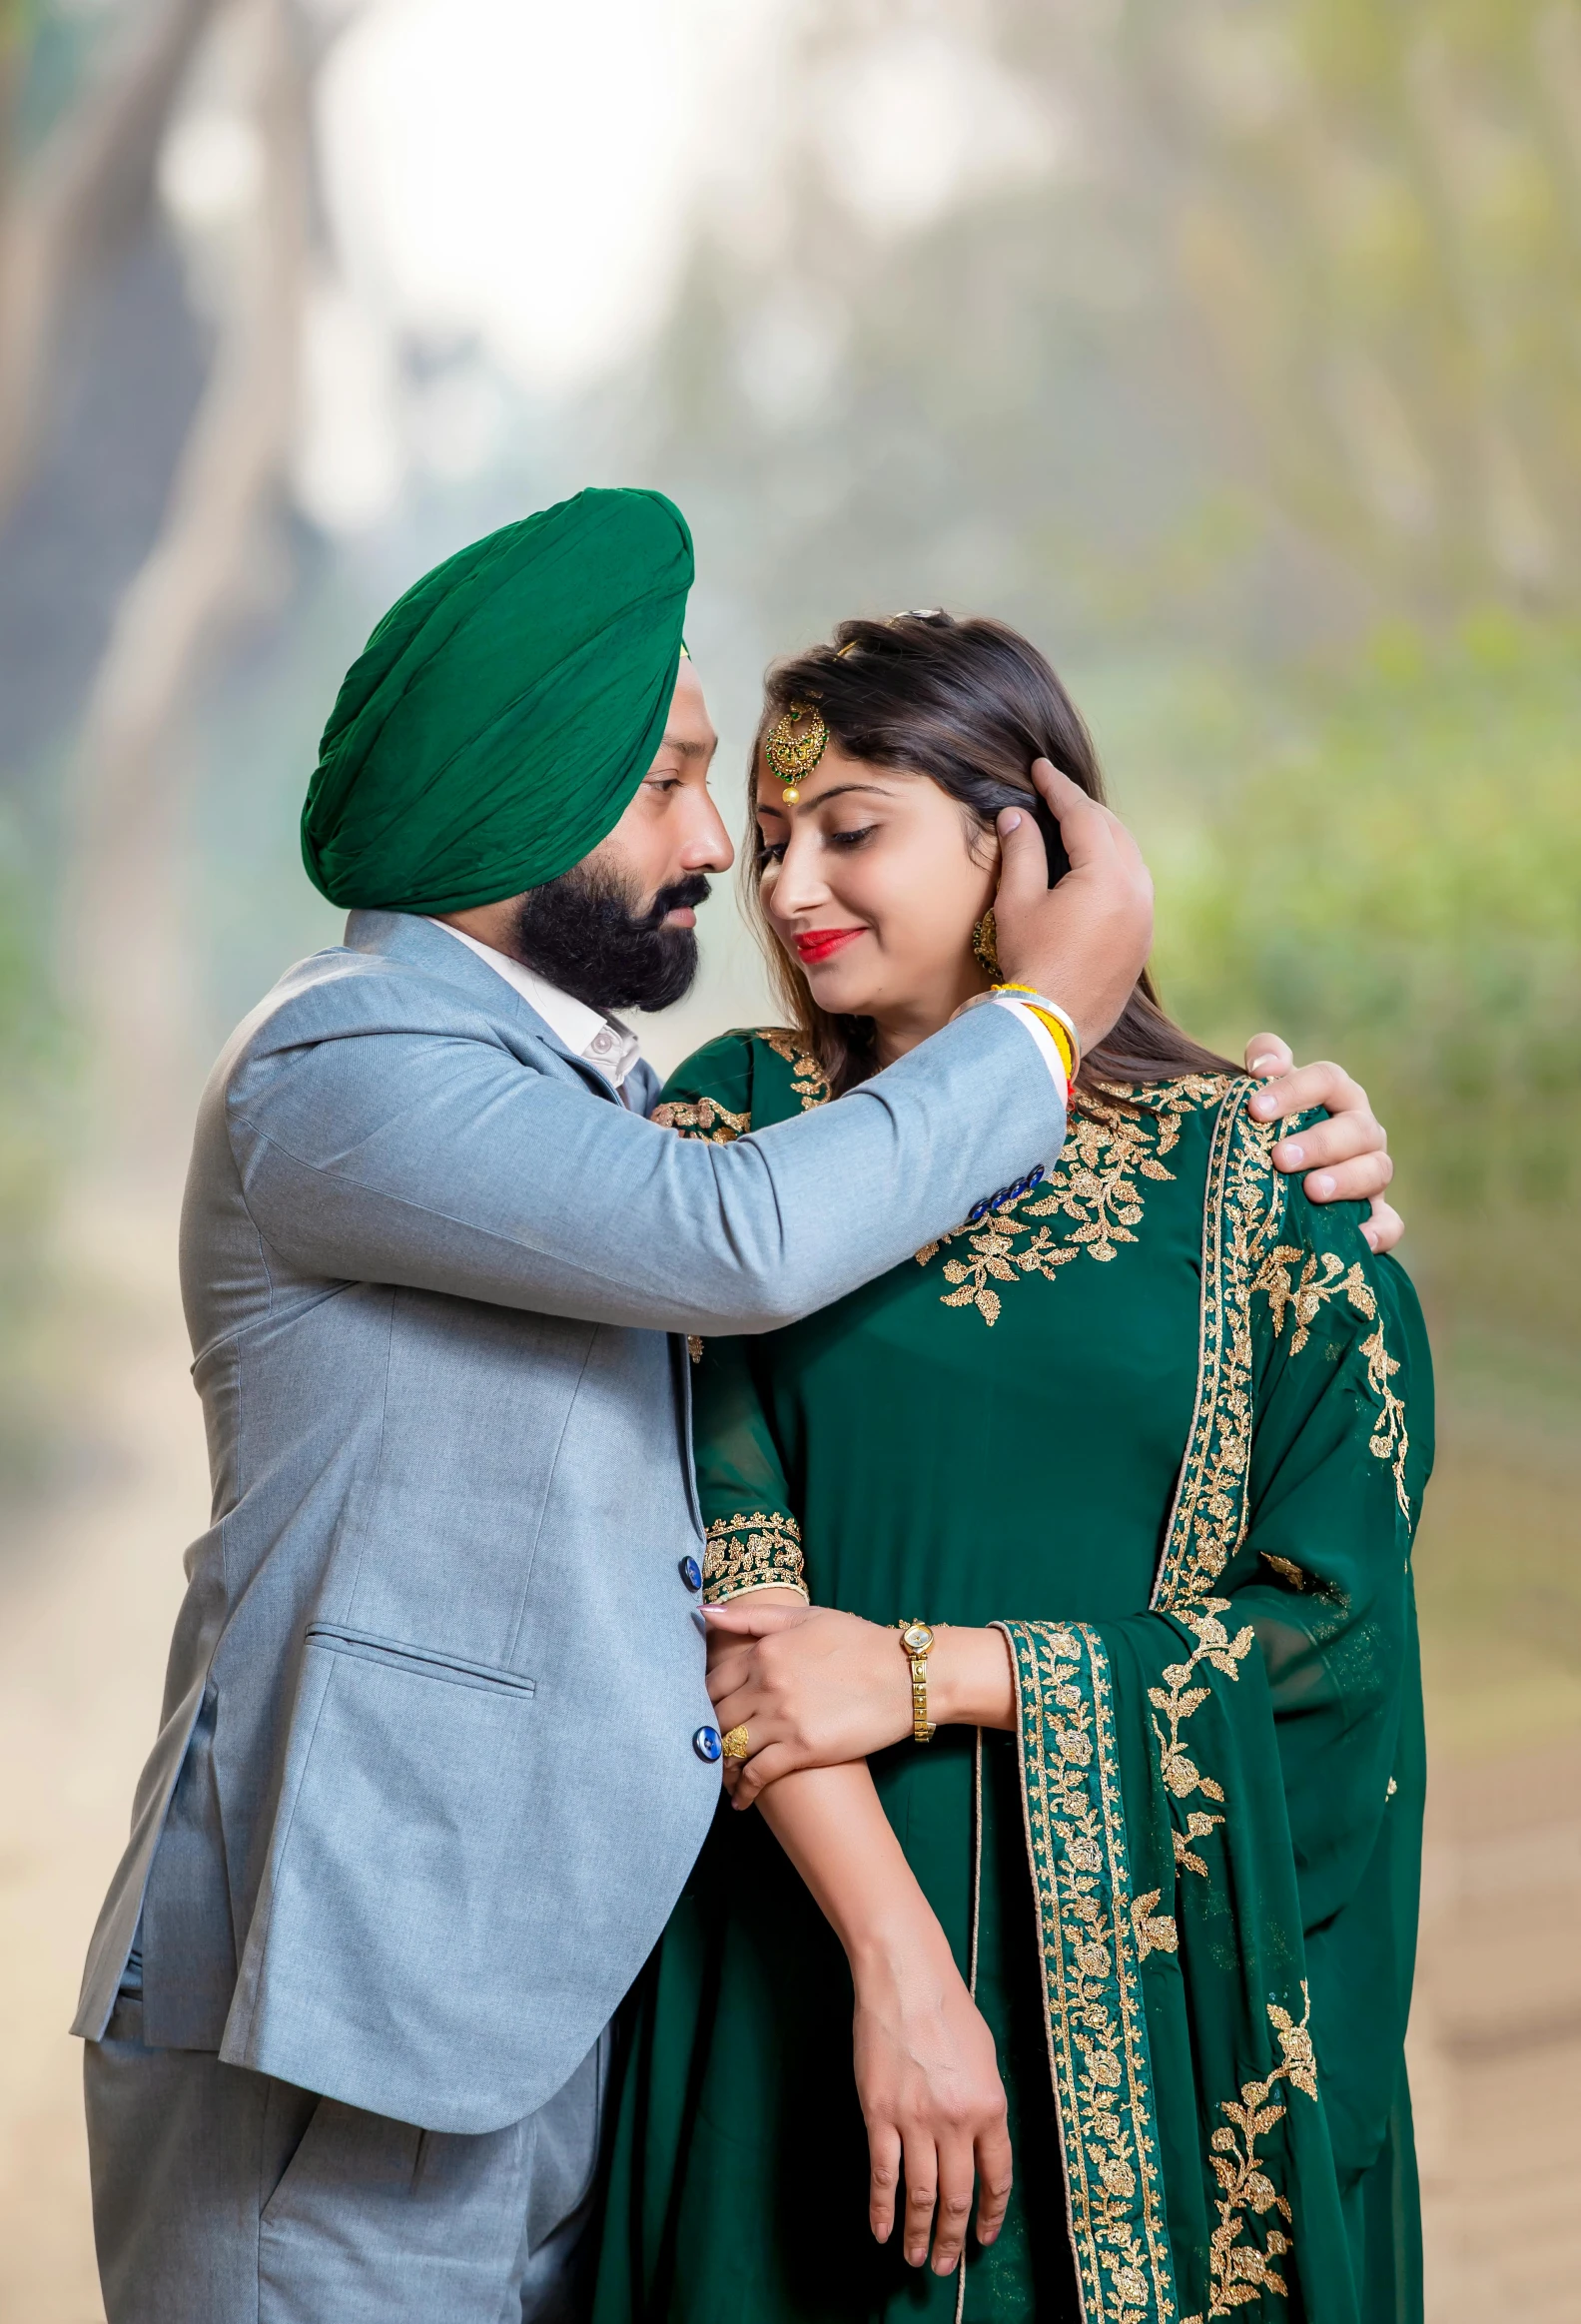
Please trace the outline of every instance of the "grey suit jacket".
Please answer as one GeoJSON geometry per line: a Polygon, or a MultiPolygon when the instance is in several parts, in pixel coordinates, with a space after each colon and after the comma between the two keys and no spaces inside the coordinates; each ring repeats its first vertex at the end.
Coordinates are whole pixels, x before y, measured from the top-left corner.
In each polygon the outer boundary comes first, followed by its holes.
{"type": "Polygon", "coordinates": [[[977,1010],[841,1103],[723,1147],[681,1140],[631,1111],[483,961],[421,919],[357,912],[344,945],[295,967],[238,1030],[214,1071],[200,1109],[182,1229],[183,1287],[213,1466],[213,1524],[187,1552],[189,1587],[172,1646],[162,1731],[136,1796],[133,1835],[93,1937],[76,2031],[102,2033],[142,1916],[146,2033],[433,2129],[480,2132],[520,2118],[552,2094],[585,2053],[658,1936],[705,1834],[720,1783],[692,1739],[710,1721],[698,1600],[682,1569],[702,1544],[690,1459],[687,1333],[761,1332],[830,1301],[956,1223],[975,1199],[1059,1151],[1065,1128],[1055,1089],[1028,1036],[1000,1009],[977,1010]]]}

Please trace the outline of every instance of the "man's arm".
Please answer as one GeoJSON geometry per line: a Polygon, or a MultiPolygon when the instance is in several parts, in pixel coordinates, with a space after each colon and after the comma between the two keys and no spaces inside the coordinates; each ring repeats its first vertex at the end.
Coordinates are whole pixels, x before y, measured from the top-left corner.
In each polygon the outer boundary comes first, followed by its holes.
{"type": "MultiPolygon", "coordinates": [[[[228,1092],[228,1126],[247,1203],[260,1234],[302,1272],[334,1278],[394,1282],[562,1315],[707,1334],[767,1330],[843,1295],[954,1225],[974,1202],[1056,1156],[1065,1138],[1063,1094],[1015,1006],[976,1009],[835,1105],[720,1148],[683,1140],[524,1067],[484,1034],[410,1029],[373,1002],[359,1024],[355,981],[338,1005],[351,1019],[327,1029],[289,1003],[244,1053],[228,1092]]],[[[1051,891],[1041,836],[1030,814],[1001,816],[1000,953],[1013,980],[1062,1001],[1090,1047],[1115,1020],[1145,960],[1152,936],[1152,884],[1129,832],[1044,760],[1033,775],[1060,821],[1073,871],[1051,891]]]]}
{"type": "Polygon", "coordinates": [[[725,1146],[685,1140],[521,1063],[491,1040],[435,1031],[371,1030],[339,1039],[303,1040],[284,1011],[275,1049],[244,1060],[229,1090],[229,1131],[245,1199],[259,1234],[298,1272],[336,1279],[392,1282],[582,1319],[709,1333],[767,1330],[840,1296],[955,1224],[973,1202],[1058,1153],[1065,1131],[1059,1092],[1031,1039],[1006,1009],[974,1011],[839,1103],[725,1146]]]}

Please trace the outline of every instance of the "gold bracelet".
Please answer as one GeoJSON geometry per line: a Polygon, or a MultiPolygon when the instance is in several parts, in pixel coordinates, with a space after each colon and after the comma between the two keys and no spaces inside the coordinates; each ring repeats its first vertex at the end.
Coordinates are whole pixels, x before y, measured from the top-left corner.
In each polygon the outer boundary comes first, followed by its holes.
{"type": "Polygon", "coordinates": [[[934,1630],[926,1623],[916,1619],[899,1623],[901,1645],[910,1665],[913,1715],[913,1742],[921,1744],[931,1741],[937,1729],[928,1716],[927,1656],[935,1642],[934,1630]]]}

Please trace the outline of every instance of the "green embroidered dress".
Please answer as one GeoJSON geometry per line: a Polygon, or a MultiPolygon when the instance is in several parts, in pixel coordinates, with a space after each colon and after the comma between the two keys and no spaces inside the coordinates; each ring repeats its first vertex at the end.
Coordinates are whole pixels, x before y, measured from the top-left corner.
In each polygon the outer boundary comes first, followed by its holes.
{"type": "MultiPolygon", "coordinates": [[[[764,1338],[709,1342],[696,1368],[696,1446],[714,1600],[775,1580],[872,1619],[1004,1625],[1018,1674],[1019,1736],[950,1731],[872,1762],[882,1801],[995,2033],[1010,2102],[1018,2182],[1003,2237],[947,2282],[911,2270],[866,2229],[867,2145],[851,2079],[851,1982],[841,1948],[760,1818],[723,1811],[631,2005],[599,2259],[595,2324],[839,2324],[908,2318],[1174,2324],[1236,2313],[1326,2324],[1406,2324],[1421,2311],[1417,2203],[1403,2056],[1415,1924],[1424,1764],[1409,1551],[1431,1453],[1431,1381],[1419,1311],[1407,1277],[1365,1247],[1354,1207],[1318,1209],[1274,1172],[1243,1082],[1189,1077],[1078,1110],[1063,1156],[1042,1179],[835,1306],[764,1338]]],[[[822,1076],[785,1033],[726,1036],[679,1070],[660,1116],[684,1134],[728,1141],[824,1101],[822,1076]]]]}

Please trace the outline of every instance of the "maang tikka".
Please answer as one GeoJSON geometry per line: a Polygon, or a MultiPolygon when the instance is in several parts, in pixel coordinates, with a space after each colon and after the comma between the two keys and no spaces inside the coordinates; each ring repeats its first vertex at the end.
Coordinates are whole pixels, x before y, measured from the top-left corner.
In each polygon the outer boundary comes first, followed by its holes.
{"type": "Polygon", "coordinates": [[[797,804],[800,783],[817,767],[828,741],[828,728],[816,706],[793,701],[766,735],[763,753],[772,772],[782,782],[782,806],[797,804]]]}

